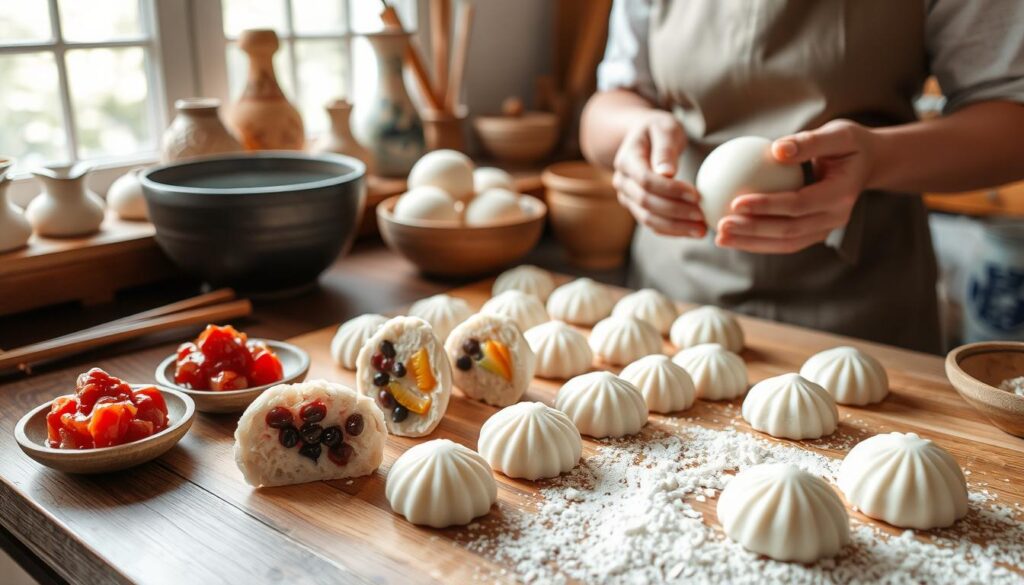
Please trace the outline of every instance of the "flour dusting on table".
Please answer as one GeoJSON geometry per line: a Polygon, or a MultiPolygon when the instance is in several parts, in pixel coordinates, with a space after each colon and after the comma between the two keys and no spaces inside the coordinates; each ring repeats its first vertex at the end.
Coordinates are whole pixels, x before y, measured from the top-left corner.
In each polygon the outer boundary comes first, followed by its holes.
{"type": "MultiPolygon", "coordinates": [[[[840,461],[807,450],[771,442],[729,427],[721,431],[694,425],[679,425],[672,435],[650,428],[636,438],[603,442],[597,454],[587,458],[571,473],[541,484],[534,511],[525,514],[503,506],[499,517],[471,525],[462,545],[510,567],[499,576],[539,584],[572,582],[640,584],[696,582],[767,583],[877,582],[984,583],[1020,582],[1024,577],[1008,569],[1006,565],[1024,566],[1024,526],[1018,518],[1024,510],[996,504],[992,492],[971,490],[969,514],[952,528],[932,531],[929,543],[918,539],[911,530],[894,537],[857,520],[851,520],[852,543],[835,558],[808,565],[777,562],[748,552],[726,538],[719,528],[706,525],[703,513],[692,506],[698,502],[713,502],[737,470],[761,463],[790,462],[834,484],[840,461]]],[[[479,573],[478,581],[493,581],[498,575],[479,573]]]]}

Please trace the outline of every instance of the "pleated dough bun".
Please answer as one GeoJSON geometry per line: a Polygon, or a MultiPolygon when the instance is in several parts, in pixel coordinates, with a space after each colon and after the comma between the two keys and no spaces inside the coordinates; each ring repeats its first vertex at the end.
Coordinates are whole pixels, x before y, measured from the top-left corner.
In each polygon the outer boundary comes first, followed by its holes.
{"type": "Polygon", "coordinates": [[[524,336],[536,356],[536,376],[544,378],[565,380],[589,371],[593,361],[593,353],[585,336],[574,328],[560,321],[550,321],[527,330],[524,336]]]}
{"type": "Polygon", "coordinates": [[[487,514],[497,499],[497,486],[488,463],[475,451],[446,439],[436,439],[413,446],[398,458],[388,472],[385,489],[386,498],[394,511],[403,516],[411,523],[439,528],[470,523],[473,519],[487,514]]]}
{"type": "Polygon", "coordinates": [[[609,315],[614,305],[614,300],[611,293],[607,287],[589,278],[579,278],[555,289],[547,300],[547,310],[551,318],[582,326],[591,326],[609,315]]]}
{"type": "Polygon", "coordinates": [[[257,487],[265,487],[362,476],[371,473],[381,465],[387,432],[382,412],[372,400],[343,385],[322,380],[313,380],[299,383],[276,385],[263,392],[244,411],[235,430],[234,458],[246,482],[257,487]],[[313,442],[305,443],[311,437],[313,442]]]}
{"type": "Polygon", "coordinates": [[[524,332],[533,327],[549,321],[545,307],[538,297],[518,290],[508,290],[490,298],[482,307],[479,313],[504,316],[511,320],[524,332]]]}
{"type": "Polygon", "coordinates": [[[499,315],[477,314],[468,319],[454,329],[445,344],[445,350],[453,368],[453,382],[468,397],[496,406],[507,406],[518,402],[527,389],[533,377],[536,361],[534,354],[519,329],[511,320],[499,315]]]}
{"type": "Polygon", "coordinates": [[[695,346],[681,351],[673,357],[673,361],[689,373],[694,382],[698,398],[709,400],[729,400],[743,396],[748,388],[748,376],[745,364],[741,357],[716,343],[709,343],[695,346]]]}
{"type": "Polygon", "coordinates": [[[531,480],[554,477],[575,467],[582,455],[582,442],[580,432],[569,418],[562,412],[538,402],[523,402],[504,408],[493,415],[481,426],[478,450],[493,469],[510,477],[531,480]]]}
{"type": "Polygon", "coordinates": [[[630,364],[620,372],[620,377],[636,386],[642,393],[650,411],[660,413],[669,413],[689,409],[693,404],[696,397],[695,385],[689,374],[681,367],[673,362],[668,356],[657,354],[644,357],[630,364]]]}
{"type": "Polygon", "coordinates": [[[631,316],[650,323],[663,336],[668,335],[671,327],[678,315],[678,311],[673,301],[661,292],[654,289],[641,289],[625,296],[618,301],[612,311],[612,316],[631,316]]]}
{"type": "Polygon", "coordinates": [[[789,373],[763,380],[751,388],[742,405],[742,415],[754,429],[778,438],[800,439],[815,439],[832,434],[838,426],[838,413],[835,400],[825,389],[795,373],[789,373]]]}
{"type": "Polygon", "coordinates": [[[555,288],[555,283],[549,272],[532,265],[521,265],[504,272],[497,277],[492,288],[492,295],[496,296],[509,290],[516,290],[533,295],[543,302],[547,301],[551,293],[555,288]]]}
{"type": "Polygon", "coordinates": [[[596,438],[619,437],[638,433],[647,422],[648,410],[643,396],[637,388],[630,383],[607,371],[598,371],[575,377],[564,384],[558,392],[556,398],[556,407],[567,415],[582,433],[596,438]]]}
{"type": "Polygon", "coordinates": [[[463,299],[443,294],[439,294],[414,302],[410,308],[407,315],[422,319],[431,325],[438,339],[443,342],[457,325],[467,319],[473,312],[468,303],[463,299]]]}
{"type": "Polygon", "coordinates": [[[735,353],[739,353],[744,347],[744,334],[739,322],[733,314],[716,306],[706,305],[682,313],[671,326],[670,337],[671,342],[680,350],[707,343],[716,343],[735,353]]]}
{"type": "Polygon", "coordinates": [[[657,330],[649,323],[633,317],[619,317],[613,316],[602,320],[593,327],[589,339],[589,345],[596,356],[609,365],[622,366],[648,355],[660,353],[662,346],[662,340],[657,330]]]}
{"type": "Polygon", "coordinates": [[[802,376],[819,384],[831,393],[839,404],[861,406],[879,402],[885,398],[889,391],[889,383],[887,373],[879,361],[872,356],[853,347],[841,346],[818,353],[807,360],[799,372],[802,376]]]}
{"type": "Polygon", "coordinates": [[[345,369],[352,370],[356,369],[356,361],[359,352],[366,340],[370,338],[375,331],[389,319],[385,316],[377,314],[365,314],[347,321],[341,325],[332,340],[330,348],[332,357],[337,364],[345,369]]]}

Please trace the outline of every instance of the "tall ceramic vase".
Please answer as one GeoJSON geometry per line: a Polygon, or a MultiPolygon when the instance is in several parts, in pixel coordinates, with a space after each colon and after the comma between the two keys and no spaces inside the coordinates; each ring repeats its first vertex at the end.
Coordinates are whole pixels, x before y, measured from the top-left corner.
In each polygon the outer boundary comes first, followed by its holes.
{"type": "Polygon", "coordinates": [[[68,237],[88,235],[98,231],[104,217],[104,202],[98,195],[87,189],[85,179],[89,169],[82,164],[40,167],[31,173],[43,183],[43,192],[34,198],[26,209],[26,216],[38,235],[49,237],[68,237]]]}
{"type": "Polygon", "coordinates": [[[175,101],[176,116],[164,133],[162,139],[162,159],[166,162],[175,161],[199,156],[242,151],[242,146],[230,133],[221,121],[218,112],[220,100],[213,98],[187,98],[175,101]]]}
{"type": "Polygon", "coordinates": [[[241,96],[230,109],[227,119],[246,150],[300,150],[304,147],[305,139],[303,123],[297,110],[286,98],[278,83],[273,66],[273,56],[279,47],[278,37],[273,30],[256,29],[243,31],[238,40],[238,45],[249,56],[249,69],[247,83],[241,96]]]}
{"type": "Polygon", "coordinates": [[[32,233],[32,229],[29,223],[20,210],[7,199],[7,190],[10,180],[7,174],[14,162],[9,159],[0,159],[0,252],[5,252],[17,249],[25,246],[32,233]]]}
{"type": "Polygon", "coordinates": [[[409,40],[409,33],[388,31],[362,35],[368,40],[376,56],[378,79],[371,98],[356,104],[352,117],[352,131],[358,141],[371,152],[375,160],[377,175],[389,177],[406,177],[413,165],[426,151],[423,124],[408,94],[403,77],[403,55],[409,40]]]}
{"type": "Polygon", "coordinates": [[[368,174],[373,174],[374,162],[372,154],[357,141],[352,133],[350,125],[350,116],[353,108],[348,101],[343,99],[329,101],[325,108],[330,120],[330,131],[315,145],[314,152],[329,152],[351,156],[360,160],[366,165],[368,174]]]}

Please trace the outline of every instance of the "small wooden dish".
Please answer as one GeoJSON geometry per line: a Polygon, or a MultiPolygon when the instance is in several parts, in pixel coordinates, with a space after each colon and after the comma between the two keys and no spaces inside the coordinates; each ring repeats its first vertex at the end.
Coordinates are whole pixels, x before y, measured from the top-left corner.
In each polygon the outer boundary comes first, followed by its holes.
{"type": "Polygon", "coordinates": [[[532,250],[542,235],[547,208],[543,201],[524,195],[520,201],[526,217],[512,222],[481,226],[465,226],[426,221],[418,222],[396,220],[392,212],[399,196],[386,199],[378,207],[378,223],[383,239],[388,246],[418,267],[422,272],[433,275],[463,277],[490,273],[515,263],[532,250]]]}
{"type": "Polygon", "coordinates": [[[158,383],[186,394],[195,402],[197,411],[209,413],[228,413],[241,412],[265,390],[275,385],[299,382],[304,381],[310,366],[310,356],[302,349],[292,344],[271,340],[253,339],[265,343],[278,357],[281,361],[284,375],[283,379],[275,383],[240,390],[226,391],[194,390],[177,385],[174,381],[176,354],[169,356],[157,367],[155,376],[158,383]]]}
{"type": "Polygon", "coordinates": [[[997,427],[1006,432],[1024,438],[1024,397],[999,388],[1002,381],[1024,375],[1024,342],[979,342],[958,347],[947,355],[945,366],[947,377],[960,396],[985,416],[997,427]]]}
{"type": "Polygon", "coordinates": [[[538,161],[549,155],[556,145],[559,137],[559,119],[555,114],[548,112],[527,112],[518,116],[479,116],[473,119],[473,125],[485,149],[499,161],[524,164],[538,161]]]}
{"type": "MultiPolygon", "coordinates": [[[[15,427],[15,437],[24,453],[40,464],[62,472],[78,474],[93,474],[117,471],[140,465],[161,456],[179,442],[190,428],[195,417],[196,405],[187,395],[172,389],[158,386],[168,407],[168,428],[145,439],[117,446],[80,450],[52,448],[47,445],[47,432],[46,417],[51,407],[50,402],[38,406],[22,417],[15,427]]],[[[143,384],[132,384],[133,388],[148,387],[143,384]]]]}

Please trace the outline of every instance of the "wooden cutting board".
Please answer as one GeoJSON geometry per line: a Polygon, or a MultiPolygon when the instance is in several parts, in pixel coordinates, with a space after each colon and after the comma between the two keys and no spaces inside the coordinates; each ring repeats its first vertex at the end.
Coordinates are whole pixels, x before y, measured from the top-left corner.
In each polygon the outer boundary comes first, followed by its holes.
{"type": "MultiPolygon", "coordinates": [[[[985,482],[1002,504],[1024,503],[1024,441],[994,428],[960,398],[946,380],[942,358],[752,318],[740,318],[748,342],[743,354],[753,383],[770,376],[796,371],[811,354],[839,345],[854,345],[879,358],[889,373],[893,393],[882,403],[865,408],[839,407],[842,422],[836,435],[812,445],[796,441],[779,441],[834,457],[843,458],[846,450],[819,445],[850,445],[872,434],[891,431],[913,431],[942,445],[970,472],[971,483],[985,482]]],[[[306,542],[329,536],[351,551],[338,559],[356,573],[368,577],[396,577],[385,569],[394,569],[406,583],[431,577],[446,583],[467,583],[482,574],[493,575],[501,568],[457,545],[466,538],[464,529],[431,530],[411,525],[391,511],[383,495],[387,469],[408,447],[427,439],[388,438],[383,467],[369,478],[273,489],[251,493],[249,505],[293,516],[287,523],[294,528],[293,536],[306,542]],[[339,498],[334,490],[346,492],[339,498]]],[[[446,417],[430,438],[448,438],[475,449],[481,424],[498,409],[465,398],[455,389],[446,417]]],[[[289,340],[310,352],[313,364],[308,379],[323,378],[355,385],[353,373],[334,366],[328,347],[336,328],[330,327],[289,340]]],[[[701,401],[680,416],[696,418],[695,424],[716,428],[735,424],[743,431],[755,433],[739,416],[740,400],[713,403],[701,401]]],[[[511,508],[528,511],[535,502],[536,484],[498,475],[499,503],[492,516],[511,508]]],[[[450,291],[477,309],[490,297],[491,280],[450,291]]],[[[523,399],[551,404],[561,383],[536,379],[523,399]]],[[[681,422],[666,425],[664,416],[652,414],[648,427],[670,432],[681,422]]],[[[717,522],[713,501],[692,503],[712,522],[717,522]]],[[[592,454],[599,443],[584,439],[584,457],[592,454]]],[[[858,519],[875,524],[893,534],[902,532],[853,513],[858,519]]],[[[615,289],[617,298],[629,291],[615,289]]],[[[224,469],[223,473],[237,475],[234,469],[224,469]]]]}

